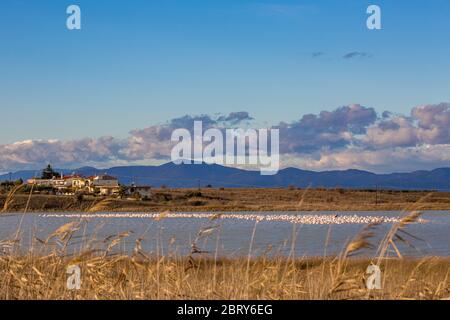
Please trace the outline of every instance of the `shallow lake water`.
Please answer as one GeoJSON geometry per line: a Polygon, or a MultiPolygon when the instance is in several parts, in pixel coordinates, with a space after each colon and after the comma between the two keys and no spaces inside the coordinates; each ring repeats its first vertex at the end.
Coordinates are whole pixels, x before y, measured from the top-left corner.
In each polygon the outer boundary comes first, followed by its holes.
{"type": "MultiPolygon", "coordinates": [[[[335,255],[342,251],[348,241],[356,235],[370,222],[381,222],[374,230],[373,249],[366,249],[359,255],[374,256],[380,241],[386,234],[394,222],[402,216],[401,212],[248,212],[244,213],[225,213],[220,218],[202,213],[185,213],[173,214],[156,220],[153,214],[123,213],[110,213],[88,214],[64,213],[4,214],[0,216],[0,240],[14,239],[19,229],[21,250],[39,249],[39,239],[43,240],[62,225],[71,222],[81,222],[81,226],[70,242],[69,250],[77,250],[88,243],[97,245],[108,244],[104,240],[124,232],[129,232],[129,236],[123,239],[116,249],[130,253],[135,248],[137,239],[142,239],[141,244],[143,250],[150,254],[171,254],[186,255],[192,250],[192,243],[196,242],[196,247],[207,254],[230,257],[247,256],[250,251],[252,256],[294,255],[294,257],[335,255]]],[[[404,256],[450,256],[450,211],[428,211],[423,213],[420,222],[407,226],[406,231],[411,235],[401,235],[409,243],[398,241],[398,247],[404,256]]],[[[58,241],[49,241],[58,247],[58,241]]],[[[8,248],[0,248],[3,252],[8,248]]]]}

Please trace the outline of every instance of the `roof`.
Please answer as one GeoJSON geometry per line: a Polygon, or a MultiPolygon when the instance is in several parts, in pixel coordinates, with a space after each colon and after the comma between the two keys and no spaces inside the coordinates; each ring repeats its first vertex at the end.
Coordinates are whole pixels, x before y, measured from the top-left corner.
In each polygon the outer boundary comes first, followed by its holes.
{"type": "Polygon", "coordinates": [[[67,180],[68,179],[86,179],[85,177],[77,175],[73,175],[69,176],[63,176],[63,178],[67,180]]]}
{"type": "Polygon", "coordinates": [[[114,177],[109,175],[100,175],[96,177],[95,178],[95,179],[100,180],[116,180],[118,179],[114,177]]]}

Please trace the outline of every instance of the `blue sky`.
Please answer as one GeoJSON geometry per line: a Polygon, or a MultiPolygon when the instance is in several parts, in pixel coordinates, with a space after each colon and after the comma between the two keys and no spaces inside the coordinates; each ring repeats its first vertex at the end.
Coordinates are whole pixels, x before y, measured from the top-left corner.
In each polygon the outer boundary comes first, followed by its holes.
{"type": "Polygon", "coordinates": [[[146,1],[98,0],[94,1],[16,0],[2,0],[0,4],[0,105],[1,111],[0,146],[30,139],[57,139],[66,140],[107,136],[126,138],[130,131],[164,123],[179,116],[247,111],[260,124],[296,121],[306,114],[333,110],[344,105],[359,104],[377,110],[409,115],[413,107],[450,101],[450,43],[448,39],[450,28],[450,2],[446,0],[382,1],[341,0],[305,1],[183,0],[146,1]],[[370,3],[381,6],[383,30],[370,32],[366,27],[366,8],[370,3]],[[82,31],[66,30],[66,7],[71,4],[80,5],[82,12],[82,31]],[[365,55],[349,59],[342,58],[350,52],[359,52],[365,55]]]}

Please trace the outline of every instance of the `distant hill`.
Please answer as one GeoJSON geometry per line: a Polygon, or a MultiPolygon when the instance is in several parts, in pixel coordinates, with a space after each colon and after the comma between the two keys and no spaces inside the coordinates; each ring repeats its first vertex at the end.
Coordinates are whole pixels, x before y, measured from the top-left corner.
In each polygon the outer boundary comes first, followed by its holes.
{"type": "MultiPolygon", "coordinates": [[[[158,187],[163,185],[174,188],[190,188],[209,185],[216,187],[243,187],[287,187],[291,185],[296,187],[331,188],[341,187],[346,188],[373,189],[377,187],[386,189],[421,190],[437,190],[446,191],[450,190],[450,168],[442,168],[429,171],[417,171],[409,173],[375,174],[370,172],[358,170],[332,171],[315,172],[292,168],[281,169],[278,174],[273,176],[262,176],[259,171],[251,171],[217,165],[176,165],[171,162],[160,166],[131,166],[115,167],[107,169],[98,169],[91,167],[85,167],[74,170],[60,169],[54,170],[66,174],[76,173],[87,176],[106,173],[117,177],[122,184],[129,184],[133,183],[158,187]]],[[[27,171],[19,171],[12,174],[14,180],[21,178],[25,180],[34,177],[40,171],[31,170],[27,171]]],[[[0,181],[9,180],[9,174],[0,176],[0,181]]]]}

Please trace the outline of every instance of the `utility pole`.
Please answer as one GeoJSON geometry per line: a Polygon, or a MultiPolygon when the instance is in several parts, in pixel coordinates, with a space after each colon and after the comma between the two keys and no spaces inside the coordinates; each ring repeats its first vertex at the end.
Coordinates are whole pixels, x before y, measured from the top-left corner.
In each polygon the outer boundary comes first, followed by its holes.
{"type": "Polygon", "coordinates": [[[9,172],[9,182],[12,182],[12,172],[9,172]]]}
{"type": "Polygon", "coordinates": [[[200,179],[198,179],[198,191],[202,190],[201,189],[200,183],[200,179]]]}
{"type": "Polygon", "coordinates": [[[377,207],[378,203],[378,185],[376,185],[376,195],[375,204],[377,207]]]}

